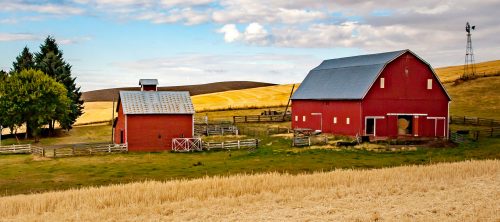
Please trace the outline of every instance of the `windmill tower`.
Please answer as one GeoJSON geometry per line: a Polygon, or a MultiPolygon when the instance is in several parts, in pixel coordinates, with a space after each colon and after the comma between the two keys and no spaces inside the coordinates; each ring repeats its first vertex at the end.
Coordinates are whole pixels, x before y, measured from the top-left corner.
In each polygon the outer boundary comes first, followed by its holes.
{"type": "Polygon", "coordinates": [[[474,57],[472,44],[471,35],[471,30],[475,30],[475,26],[470,26],[469,22],[467,22],[466,25],[465,29],[467,33],[467,41],[465,58],[464,71],[462,77],[462,79],[467,79],[474,78],[476,73],[475,71],[474,62],[474,57]]]}

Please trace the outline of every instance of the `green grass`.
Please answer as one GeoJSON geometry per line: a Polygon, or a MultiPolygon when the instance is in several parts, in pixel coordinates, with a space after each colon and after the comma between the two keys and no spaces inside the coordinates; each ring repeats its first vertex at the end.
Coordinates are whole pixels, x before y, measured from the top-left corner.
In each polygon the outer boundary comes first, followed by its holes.
{"type": "MultiPolygon", "coordinates": [[[[75,127],[69,131],[62,130],[58,130],[56,136],[52,137],[42,137],[40,140],[39,145],[50,145],[65,144],[84,143],[111,142],[111,125],[103,125],[81,126],[75,127]]],[[[25,140],[23,138],[19,138],[19,142],[14,138],[9,138],[7,139],[2,139],[2,145],[34,143],[34,140],[31,139],[25,140]]]]}
{"type": "Polygon", "coordinates": [[[450,111],[451,115],[467,116],[500,119],[500,102],[500,77],[488,77],[467,81],[455,86],[451,83],[444,85],[452,98],[452,101],[450,105],[450,111]]]}
{"type": "Polygon", "coordinates": [[[482,140],[477,143],[468,144],[455,148],[434,149],[430,148],[422,148],[415,151],[389,152],[381,153],[358,150],[341,150],[290,148],[290,140],[279,138],[266,138],[261,143],[261,147],[253,152],[245,150],[212,152],[182,153],[135,153],[100,156],[77,157],[53,159],[42,159],[29,155],[0,155],[0,195],[8,195],[57,190],[90,186],[95,186],[149,180],[167,180],[183,178],[195,178],[216,175],[226,175],[246,173],[273,172],[304,173],[319,171],[327,171],[339,168],[378,168],[414,164],[425,164],[437,162],[459,161],[470,159],[491,159],[500,158],[500,138],[482,140]]]}

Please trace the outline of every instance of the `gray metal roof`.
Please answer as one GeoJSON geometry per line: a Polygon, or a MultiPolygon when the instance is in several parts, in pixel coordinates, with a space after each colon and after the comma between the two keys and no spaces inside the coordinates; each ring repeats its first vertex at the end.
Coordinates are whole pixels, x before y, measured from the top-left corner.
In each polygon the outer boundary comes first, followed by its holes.
{"type": "Polygon", "coordinates": [[[158,85],[158,80],[156,79],[140,79],[139,81],[139,85],[143,86],[144,85],[158,85]]]}
{"type": "Polygon", "coordinates": [[[399,51],[389,52],[349,57],[327,60],[323,61],[319,66],[310,71],[307,76],[293,95],[291,99],[302,99],[325,100],[329,99],[342,100],[351,100],[362,99],[366,94],[381,72],[384,69],[385,65],[410,50],[401,50],[399,51]]]}
{"type": "Polygon", "coordinates": [[[119,103],[121,102],[124,114],[194,114],[195,112],[190,96],[189,92],[185,91],[163,91],[159,92],[155,91],[120,91],[120,96],[119,103]]]}

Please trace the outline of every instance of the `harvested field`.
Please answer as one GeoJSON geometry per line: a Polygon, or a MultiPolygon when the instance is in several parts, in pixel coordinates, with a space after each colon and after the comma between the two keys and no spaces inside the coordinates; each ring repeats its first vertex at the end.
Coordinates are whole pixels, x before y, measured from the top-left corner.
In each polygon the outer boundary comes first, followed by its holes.
{"type": "Polygon", "coordinates": [[[225,220],[232,221],[302,221],[307,220],[320,221],[500,221],[500,160],[487,160],[439,164],[423,166],[408,166],[371,170],[339,170],[332,172],[297,175],[271,173],[256,175],[245,175],[162,182],[147,182],[40,194],[11,196],[0,198],[0,219],[7,221],[128,221],[177,221],[192,220],[215,221],[225,220]]]}

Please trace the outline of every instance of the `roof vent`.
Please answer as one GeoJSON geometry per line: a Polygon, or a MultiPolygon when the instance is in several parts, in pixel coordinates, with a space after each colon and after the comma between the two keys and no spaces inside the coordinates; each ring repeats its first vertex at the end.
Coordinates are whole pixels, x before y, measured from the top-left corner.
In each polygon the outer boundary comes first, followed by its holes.
{"type": "Polygon", "coordinates": [[[157,91],[158,80],[156,79],[141,79],[139,80],[139,84],[141,87],[141,91],[157,91]]]}

